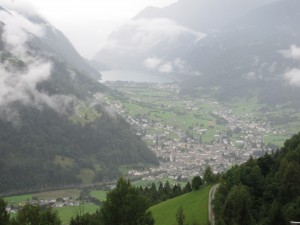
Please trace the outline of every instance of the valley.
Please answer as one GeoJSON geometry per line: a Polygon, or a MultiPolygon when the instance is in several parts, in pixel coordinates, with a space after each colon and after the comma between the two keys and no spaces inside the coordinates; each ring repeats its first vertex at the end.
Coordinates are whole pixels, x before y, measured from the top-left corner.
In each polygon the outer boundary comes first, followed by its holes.
{"type": "MultiPolygon", "coordinates": [[[[258,103],[255,98],[246,100],[236,98],[229,102],[221,103],[215,99],[208,93],[201,98],[196,99],[180,93],[180,87],[174,83],[151,83],[117,82],[112,81],[104,83],[116,92],[115,94],[105,95],[94,95],[94,101],[101,101],[106,107],[106,111],[123,117],[131,126],[139,139],[143,141],[158,158],[160,162],[160,166],[151,166],[144,164],[131,164],[119,166],[119,172],[135,182],[132,183],[137,187],[141,186],[145,187],[155,183],[170,181],[170,184],[180,183],[184,186],[184,182],[199,174],[203,175],[204,170],[207,166],[211,166],[214,173],[222,173],[235,164],[241,164],[248,160],[250,156],[258,157],[279,147],[283,146],[283,142],[296,131],[300,119],[296,110],[283,106],[272,107],[258,103]]],[[[93,188],[93,174],[84,173],[80,175],[85,184],[77,186],[83,189],[73,189],[9,197],[5,198],[11,207],[11,210],[27,202],[42,204],[51,204],[58,212],[63,224],[69,223],[70,219],[82,210],[86,213],[94,213],[98,207],[95,203],[78,200],[83,190],[89,186],[90,196],[101,201],[105,200],[107,191],[114,187],[112,183],[97,183],[99,189],[93,188]]],[[[69,118],[73,123],[77,123],[83,126],[101,115],[85,107],[79,107],[77,115],[69,118]]],[[[174,222],[175,216],[168,218],[159,212],[169,209],[168,201],[150,208],[158,224],[163,224],[165,219],[174,222]]],[[[67,157],[55,156],[55,163],[66,167],[75,163],[67,157]]],[[[173,207],[172,215],[176,213],[177,208],[173,207]]],[[[187,209],[187,214],[193,213],[193,210],[187,209]]],[[[169,202],[178,202],[178,198],[169,202]]],[[[191,196],[197,194],[191,192],[191,196]]],[[[181,196],[185,199],[189,196],[181,196]]]]}
{"type": "Polygon", "coordinates": [[[228,0],[162,0],[158,5],[153,1],[98,1],[84,2],[50,1],[0,1],[0,225],[48,224],[53,225],[206,225],[210,224],[223,225],[241,224],[246,225],[291,224],[300,220],[300,25],[300,0],[228,0]]]}
{"type": "Polygon", "coordinates": [[[202,173],[209,164],[215,173],[221,173],[233,165],[245,162],[250,156],[257,157],[283,146],[284,141],[296,133],[299,126],[300,116],[298,111],[283,105],[272,107],[259,103],[255,98],[247,100],[236,98],[229,102],[222,103],[211,97],[213,93],[208,93],[201,98],[195,99],[181,94],[179,85],[173,83],[169,84],[142,83],[128,82],[105,82],[110,87],[118,91],[117,97],[106,97],[104,101],[120,115],[124,117],[129,124],[135,128],[137,134],[157,156],[160,161],[160,166],[147,169],[143,171],[130,170],[128,174],[132,177],[140,177],[144,180],[150,181],[163,178],[175,179],[180,178],[188,178],[202,173]]]}
{"type": "MultiPolygon", "coordinates": [[[[82,193],[80,189],[65,189],[67,190],[62,190],[45,192],[29,194],[25,195],[13,196],[4,198],[8,204],[7,211],[13,216],[18,212],[20,208],[26,204],[37,204],[43,207],[51,206],[53,208],[57,211],[60,218],[63,224],[68,224],[71,218],[80,213],[95,213],[99,206],[95,204],[86,202],[79,199],[81,194],[82,193]]],[[[96,199],[101,200],[105,200],[106,192],[104,191],[94,191],[91,195],[96,197],[96,199]]]]}

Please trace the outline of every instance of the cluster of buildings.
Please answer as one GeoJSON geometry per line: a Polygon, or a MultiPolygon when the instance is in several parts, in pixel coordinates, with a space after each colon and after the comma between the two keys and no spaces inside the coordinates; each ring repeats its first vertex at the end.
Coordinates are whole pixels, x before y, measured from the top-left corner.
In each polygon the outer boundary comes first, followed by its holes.
{"type": "MultiPolygon", "coordinates": [[[[184,109],[197,112],[202,105],[213,105],[214,111],[209,114],[217,121],[221,121],[225,128],[223,131],[218,131],[213,127],[194,126],[191,131],[194,135],[189,137],[185,131],[164,123],[150,120],[147,116],[130,117],[120,101],[108,101],[107,103],[116,109],[117,113],[123,116],[136,130],[138,135],[147,143],[149,148],[154,152],[160,161],[160,166],[141,172],[135,171],[131,171],[129,175],[134,176],[139,176],[146,180],[154,180],[158,178],[162,178],[183,179],[203,173],[205,169],[208,165],[212,167],[214,173],[222,172],[233,165],[240,164],[248,160],[250,156],[260,156],[266,152],[273,150],[264,144],[264,135],[285,133],[285,130],[280,131],[273,129],[269,123],[263,122],[256,122],[252,114],[248,114],[242,117],[234,114],[232,110],[227,107],[222,106],[219,102],[206,98],[195,100],[187,100],[183,101],[184,109]],[[202,143],[201,137],[211,130],[215,132],[213,140],[209,143],[202,143]],[[169,134],[174,134],[172,139],[169,134]],[[148,130],[153,131],[148,134],[148,130]],[[154,129],[157,133],[153,132],[154,129]]],[[[176,85],[164,84],[151,84],[151,87],[155,86],[155,88],[169,90],[174,88],[176,94],[176,85]]],[[[139,85],[133,83],[129,85],[139,85]]]]}
{"type": "Polygon", "coordinates": [[[46,207],[58,208],[70,206],[79,206],[81,202],[70,197],[62,197],[64,198],[52,199],[48,200],[38,199],[34,199],[25,201],[18,204],[14,202],[8,202],[8,206],[6,207],[6,211],[13,214],[18,212],[20,208],[24,207],[26,204],[33,205],[38,205],[43,208],[46,207]]]}

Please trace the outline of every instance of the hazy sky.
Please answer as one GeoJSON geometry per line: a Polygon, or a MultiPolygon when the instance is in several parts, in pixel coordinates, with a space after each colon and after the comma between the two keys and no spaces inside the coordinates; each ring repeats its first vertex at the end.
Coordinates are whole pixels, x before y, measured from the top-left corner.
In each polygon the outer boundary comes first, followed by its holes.
{"type": "Polygon", "coordinates": [[[101,46],[103,46],[107,36],[115,27],[120,25],[125,21],[130,19],[136,15],[140,11],[147,6],[154,6],[161,7],[177,1],[175,0],[1,0],[0,3],[6,1],[14,4],[29,3],[34,6],[35,10],[46,17],[52,24],[65,33],[65,34],[71,41],[80,53],[85,57],[91,58],[101,46]]]}

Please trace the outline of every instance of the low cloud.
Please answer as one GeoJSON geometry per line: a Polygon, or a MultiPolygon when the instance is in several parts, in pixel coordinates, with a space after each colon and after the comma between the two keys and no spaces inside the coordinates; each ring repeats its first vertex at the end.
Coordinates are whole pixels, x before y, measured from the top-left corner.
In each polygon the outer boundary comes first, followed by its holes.
{"type": "Polygon", "coordinates": [[[298,69],[299,68],[294,68],[294,69],[287,71],[284,75],[285,81],[286,79],[289,83],[291,85],[295,86],[300,87],[300,68],[298,69]]]}
{"type": "Polygon", "coordinates": [[[166,63],[160,66],[159,68],[159,72],[164,73],[172,73],[174,71],[173,66],[171,62],[167,62],[169,63],[166,63]]]}
{"type": "MultiPolygon", "coordinates": [[[[294,86],[300,87],[300,65],[299,63],[299,66],[288,70],[283,74],[284,79],[291,85],[294,86]]],[[[298,47],[295,45],[291,45],[290,49],[280,51],[280,52],[284,57],[292,59],[297,61],[300,63],[300,47],[298,47]]]]}
{"type": "Polygon", "coordinates": [[[105,48],[103,49],[116,49],[120,51],[129,50],[135,52],[144,52],[163,42],[171,44],[176,42],[178,38],[183,35],[188,37],[193,43],[197,42],[206,36],[206,35],[200,32],[197,32],[185,27],[179,25],[172,20],[159,18],[160,19],[145,19],[133,20],[128,22],[124,25],[120,27],[112,33],[105,48]]]}
{"type": "Polygon", "coordinates": [[[0,19],[4,24],[4,31],[2,35],[2,38],[6,45],[6,50],[10,52],[19,57],[24,57],[22,58],[29,59],[28,53],[28,49],[26,46],[26,44],[30,38],[35,36],[41,38],[45,32],[44,27],[39,25],[32,22],[24,16],[19,13],[15,11],[7,10],[0,10],[0,19]]]}
{"type": "Polygon", "coordinates": [[[21,13],[24,15],[36,15],[36,10],[33,4],[32,4],[27,0],[0,0],[0,7],[4,7],[21,13]]]}
{"type": "Polygon", "coordinates": [[[147,58],[144,62],[144,64],[146,67],[147,68],[152,70],[156,70],[158,67],[163,61],[162,59],[155,57],[149,57],[151,58],[147,58]]]}
{"type": "Polygon", "coordinates": [[[257,78],[256,73],[252,71],[250,72],[249,72],[243,75],[243,78],[247,80],[256,80],[257,78]]]}
{"type": "Polygon", "coordinates": [[[177,58],[173,60],[166,60],[162,58],[154,57],[150,57],[143,61],[145,67],[150,70],[158,72],[167,74],[174,73],[178,74],[195,75],[199,75],[199,72],[195,71],[193,71],[190,65],[185,61],[179,58],[177,58]]]}
{"type": "Polygon", "coordinates": [[[284,57],[289,58],[300,61],[300,47],[295,46],[297,45],[292,45],[291,44],[290,49],[286,50],[281,50],[280,52],[284,57]]]}
{"type": "Polygon", "coordinates": [[[14,123],[18,120],[18,113],[13,106],[15,103],[19,103],[42,110],[45,105],[60,113],[67,113],[74,99],[72,96],[54,95],[49,95],[37,89],[37,85],[42,82],[50,79],[52,71],[52,63],[48,60],[38,56],[39,54],[28,47],[28,42],[34,37],[42,38],[44,34],[44,27],[33,22],[32,22],[24,16],[15,11],[4,9],[6,10],[0,10],[0,19],[4,24],[1,38],[4,44],[4,51],[0,53],[2,60],[0,70],[0,117],[14,123]]]}

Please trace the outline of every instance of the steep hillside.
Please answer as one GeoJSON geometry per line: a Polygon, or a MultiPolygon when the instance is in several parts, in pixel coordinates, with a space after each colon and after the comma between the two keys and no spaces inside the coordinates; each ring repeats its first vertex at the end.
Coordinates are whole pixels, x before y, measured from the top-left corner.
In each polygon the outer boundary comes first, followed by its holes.
{"type": "Polygon", "coordinates": [[[108,39],[107,43],[96,55],[94,60],[103,63],[113,69],[123,69],[131,71],[136,70],[165,74],[182,75],[189,74],[194,72],[190,67],[189,63],[185,61],[183,57],[189,53],[198,42],[205,38],[206,34],[202,33],[180,25],[170,19],[164,18],[157,18],[153,19],[142,19],[129,21],[118,29],[112,32],[108,39]]]}
{"type": "Polygon", "coordinates": [[[298,24],[300,17],[300,12],[296,9],[300,7],[299,1],[291,0],[286,1],[281,1],[270,4],[255,10],[235,22],[230,24],[223,28],[221,32],[213,37],[207,37],[203,42],[199,43],[191,53],[188,60],[192,65],[202,72],[202,77],[194,77],[187,81],[183,86],[186,90],[191,91],[191,87],[205,86],[210,88],[215,85],[220,87],[218,95],[228,99],[237,96],[249,96],[248,91],[252,92],[255,87],[259,95],[260,100],[273,104],[289,102],[293,102],[295,107],[299,103],[296,96],[299,95],[298,83],[293,81],[295,75],[290,73],[299,67],[299,60],[294,54],[300,44],[299,40],[300,32],[298,24]]]}
{"type": "Polygon", "coordinates": [[[217,97],[228,100],[238,96],[249,98],[254,96],[263,102],[274,105],[286,103],[290,103],[295,107],[299,106],[299,84],[297,77],[299,73],[299,58],[297,54],[300,44],[299,40],[300,34],[299,25],[300,15],[299,11],[300,1],[294,0],[238,1],[234,0],[226,1],[210,1],[182,0],[161,9],[151,7],[144,10],[131,21],[113,32],[108,40],[108,44],[96,55],[95,59],[108,65],[113,69],[118,68],[130,70],[140,70],[163,75],[167,74],[185,81],[182,86],[182,93],[197,95],[205,93],[213,88],[217,97]],[[202,88],[203,92],[198,92],[202,88]]]}
{"type": "Polygon", "coordinates": [[[108,88],[91,78],[92,73],[83,73],[80,63],[76,63],[76,56],[81,62],[85,62],[71,46],[67,39],[60,41],[62,33],[55,37],[48,37],[58,32],[34,16],[29,16],[14,10],[0,8],[0,30],[1,34],[0,49],[0,156],[0,193],[7,193],[17,191],[23,192],[44,189],[63,187],[75,184],[97,182],[112,179],[119,175],[118,166],[138,163],[151,164],[157,164],[156,157],[117,114],[103,103],[103,96],[114,94],[108,88]],[[68,64],[72,60],[77,64],[68,64]],[[52,41],[57,42],[52,46],[52,41]],[[65,48],[59,48],[60,44],[65,48]]]}
{"type": "Polygon", "coordinates": [[[149,209],[152,213],[155,220],[155,225],[171,225],[176,224],[176,213],[181,206],[185,215],[186,223],[193,224],[193,222],[197,222],[197,224],[208,224],[208,197],[211,186],[206,186],[201,189],[181,196],[161,203],[153,206],[149,209]]]}
{"type": "Polygon", "coordinates": [[[95,55],[95,60],[104,63],[113,69],[118,68],[132,70],[146,70],[154,73],[171,74],[176,76],[181,79],[189,75],[200,73],[194,70],[187,59],[195,47],[208,37],[213,36],[219,33],[222,27],[246,14],[253,9],[276,0],[252,1],[249,0],[241,2],[237,0],[222,1],[194,0],[180,0],[169,6],[162,8],[148,7],[141,12],[132,20],[112,32],[108,39],[107,44],[95,55]]]}
{"type": "Polygon", "coordinates": [[[177,22],[181,25],[191,28],[191,29],[203,32],[210,32],[214,30],[219,29],[230,22],[234,21],[252,10],[265,4],[276,1],[277,0],[255,0],[249,1],[229,0],[225,1],[219,0],[209,1],[211,0],[179,0],[171,5],[163,8],[150,7],[146,8],[137,15],[134,19],[139,19],[143,18],[146,19],[163,18],[167,18],[177,22]]]}
{"type": "Polygon", "coordinates": [[[261,224],[265,225],[272,224],[284,225],[290,224],[290,221],[300,221],[300,186],[299,182],[300,178],[300,133],[285,142],[284,148],[274,153],[266,155],[256,160],[250,159],[245,163],[240,166],[236,166],[225,173],[222,183],[217,193],[214,204],[216,223],[217,225],[234,224],[245,224],[243,225],[261,224]]]}
{"type": "MultiPolygon", "coordinates": [[[[23,23],[22,24],[27,31],[31,28],[35,31],[30,35],[34,34],[30,41],[32,48],[37,48],[42,49],[46,52],[48,56],[52,56],[65,63],[69,66],[88,76],[98,79],[101,78],[101,74],[87,63],[79,54],[75,49],[71,43],[64,34],[53,26],[45,19],[36,13],[32,11],[29,6],[28,11],[22,9],[18,9],[18,13],[20,17],[15,17],[15,22],[23,23]],[[42,32],[42,35],[36,35],[36,32],[42,32]],[[34,24],[33,28],[28,22],[30,22],[34,24]],[[22,15],[29,21],[22,19],[22,15]],[[42,26],[42,31],[37,31],[39,30],[38,25],[41,29],[42,26]]],[[[1,16],[0,20],[4,23],[7,22],[12,23],[14,22],[10,18],[14,16],[5,8],[0,6],[0,10],[1,16]]]]}

